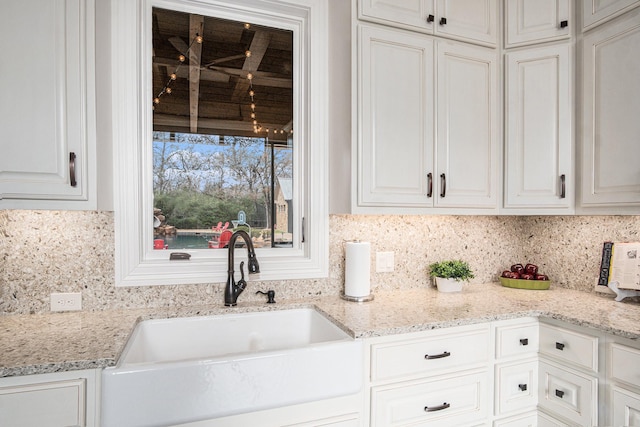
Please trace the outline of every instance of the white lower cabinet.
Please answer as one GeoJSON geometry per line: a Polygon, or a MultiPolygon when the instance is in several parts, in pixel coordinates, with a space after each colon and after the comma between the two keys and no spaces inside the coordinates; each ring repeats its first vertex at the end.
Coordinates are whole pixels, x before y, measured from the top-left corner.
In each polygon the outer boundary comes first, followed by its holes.
{"type": "Polygon", "coordinates": [[[608,346],[608,362],[607,367],[611,401],[610,405],[612,425],[627,426],[640,426],[640,346],[634,342],[618,342],[614,339],[608,346]]]}
{"type": "Polygon", "coordinates": [[[15,377],[0,378],[0,425],[15,427],[59,427],[64,426],[91,427],[99,425],[98,409],[96,405],[99,393],[99,380],[100,376],[98,370],[84,370],[49,374],[31,375],[15,377]]]}
{"type": "Polygon", "coordinates": [[[614,386],[612,388],[612,397],[613,425],[620,426],[640,426],[640,395],[624,389],[614,386]]]}

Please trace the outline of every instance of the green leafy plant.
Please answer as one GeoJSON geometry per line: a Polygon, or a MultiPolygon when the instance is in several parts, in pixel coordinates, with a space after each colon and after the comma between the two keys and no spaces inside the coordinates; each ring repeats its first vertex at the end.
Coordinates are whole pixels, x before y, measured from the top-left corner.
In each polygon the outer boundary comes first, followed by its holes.
{"type": "Polygon", "coordinates": [[[429,275],[432,277],[448,278],[465,281],[475,277],[467,262],[460,260],[448,260],[434,263],[429,266],[430,271],[429,275]]]}

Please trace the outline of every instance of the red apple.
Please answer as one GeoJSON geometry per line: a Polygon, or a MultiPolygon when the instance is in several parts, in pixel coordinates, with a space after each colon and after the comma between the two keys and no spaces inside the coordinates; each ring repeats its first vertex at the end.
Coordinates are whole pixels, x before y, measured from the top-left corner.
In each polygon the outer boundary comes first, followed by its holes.
{"type": "Polygon", "coordinates": [[[523,265],[518,263],[511,266],[511,271],[516,273],[521,274],[524,272],[524,268],[523,265]]]}
{"type": "Polygon", "coordinates": [[[511,272],[511,278],[515,279],[519,279],[521,278],[521,274],[517,272],[511,272]]]}
{"type": "Polygon", "coordinates": [[[533,264],[525,264],[527,265],[523,268],[525,269],[526,273],[534,275],[538,273],[538,266],[537,266],[533,264]]]}
{"type": "Polygon", "coordinates": [[[535,276],[535,280],[541,280],[545,281],[549,280],[548,276],[544,274],[536,274],[535,276]]]}
{"type": "Polygon", "coordinates": [[[526,273],[520,275],[520,278],[526,280],[534,280],[534,275],[526,273]]]}
{"type": "Polygon", "coordinates": [[[510,278],[511,272],[510,270],[506,270],[502,272],[501,277],[510,278]]]}

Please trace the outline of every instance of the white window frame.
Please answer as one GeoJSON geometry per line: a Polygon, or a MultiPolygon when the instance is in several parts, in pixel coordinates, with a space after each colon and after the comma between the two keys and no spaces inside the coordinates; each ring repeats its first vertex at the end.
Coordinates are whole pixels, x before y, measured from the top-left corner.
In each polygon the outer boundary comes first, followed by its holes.
{"type": "MultiPolygon", "coordinates": [[[[328,172],[327,106],[328,102],[327,2],[323,0],[113,0],[111,12],[112,94],[112,112],[114,155],[115,269],[116,286],[191,284],[225,282],[227,274],[227,250],[153,250],[153,189],[152,168],[151,8],[158,7],[287,29],[294,32],[294,205],[293,211],[294,243],[292,248],[260,248],[256,250],[261,269],[258,277],[252,276],[250,280],[279,280],[321,278],[328,276],[328,172]],[[189,252],[190,261],[169,261],[170,252],[189,252]]],[[[246,251],[240,248],[235,258],[238,263],[245,258],[246,251]]]]}

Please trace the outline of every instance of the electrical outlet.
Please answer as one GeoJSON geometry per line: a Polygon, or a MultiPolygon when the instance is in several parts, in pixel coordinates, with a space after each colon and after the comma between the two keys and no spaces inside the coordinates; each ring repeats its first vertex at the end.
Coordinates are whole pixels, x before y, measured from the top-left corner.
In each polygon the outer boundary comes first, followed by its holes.
{"type": "Polygon", "coordinates": [[[82,309],[82,300],[81,293],[77,292],[78,293],[52,293],[50,296],[50,305],[51,311],[73,311],[82,309]]]}
{"type": "Polygon", "coordinates": [[[376,272],[394,272],[394,252],[376,252],[376,272]]]}

